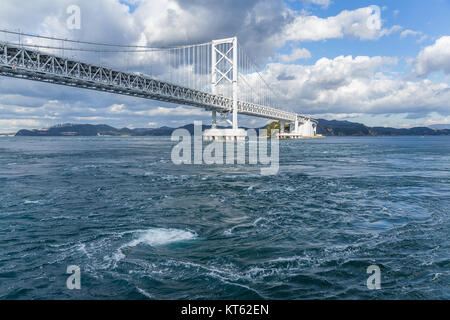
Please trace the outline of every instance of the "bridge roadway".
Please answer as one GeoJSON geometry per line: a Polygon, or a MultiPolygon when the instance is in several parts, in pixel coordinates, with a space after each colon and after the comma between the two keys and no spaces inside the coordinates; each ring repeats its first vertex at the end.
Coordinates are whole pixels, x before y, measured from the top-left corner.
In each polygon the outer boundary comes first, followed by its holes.
{"type": "MultiPolygon", "coordinates": [[[[66,58],[41,52],[36,50],[0,42],[0,76],[5,76],[62,85],[119,94],[198,107],[221,113],[232,113],[233,100],[230,98],[196,90],[159,80],[137,73],[129,73],[66,58]]],[[[242,101],[238,101],[238,114],[289,122],[313,120],[306,116],[269,107],[242,101]]]]}

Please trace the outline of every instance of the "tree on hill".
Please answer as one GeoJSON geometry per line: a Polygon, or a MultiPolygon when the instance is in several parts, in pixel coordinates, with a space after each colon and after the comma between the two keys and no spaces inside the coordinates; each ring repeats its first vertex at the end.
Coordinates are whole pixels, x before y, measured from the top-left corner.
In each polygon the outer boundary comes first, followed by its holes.
{"type": "MultiPolygon", "coordinates": [[[[280,121],[276,121],[267,125],[266,128],[267,135],[270,136],[272,135],[272,131],[275,130],[280,130],[280,121]]],[[[285,124],[285,131],[289,131],[289,124],[285,124]]]]}

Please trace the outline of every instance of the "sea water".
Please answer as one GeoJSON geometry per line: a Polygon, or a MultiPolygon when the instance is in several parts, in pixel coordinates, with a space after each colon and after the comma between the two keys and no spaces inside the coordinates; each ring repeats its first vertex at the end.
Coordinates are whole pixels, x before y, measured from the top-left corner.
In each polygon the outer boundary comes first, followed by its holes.
{"type": "Polygon", "coordinates": [[[333,137],[316,140],[280,140],[280,170],[276,176],[262,176],[258,165],[173,165],[170,152],[175,144],[169,137],[68,137],[52,138],[10,137],[0,140],[0,299],[450,299],[450,252],[449,243],[450,217],[450,137],[333,137]],[[381,290],[370,290],[367,286],[367,268],[372,265],[380,266],[381,290]],[[81,290],[69,290],[66,285],[68,266],[79,266],[81,290]]]}

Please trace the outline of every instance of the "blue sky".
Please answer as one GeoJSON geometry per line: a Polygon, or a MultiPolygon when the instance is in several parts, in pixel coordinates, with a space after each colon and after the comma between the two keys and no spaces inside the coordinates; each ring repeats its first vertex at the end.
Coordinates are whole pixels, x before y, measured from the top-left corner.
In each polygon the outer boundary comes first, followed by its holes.
{"type": "MultiPolygon", "coordinates": [[[[307,10],[311,12],[316,16],[324,18],[337,15],[344,10],[352,10],[373,5],[378,5],[382,10],[382,18],[386,27],[391,27],[397,25],[401,26],[405,31],[406,29],[423,32],[428,38],[419,43],[420,37],[409,36],[404,38],[399,38],[398,33],[394,33],[389,36],[374,40],[362,41],[358,39],[333,39],[317,42],[313,41],[303,44],[316,56],[332,58],[339,55],[394,56],[407,58],[408,57],[415,57],[422,47],[433,42],[436,39],[449,33],[450,29],[450,1],[438,0],[423,1],[419,0],[397,1],[375,1],[351,0],[349,1],[335,1],[326,9],[319,6],[310,5],[305,7],[303,2],[286,2],[293,10],[307,10]]],[[[314,63],[314,59],[310,59],[310,63],[314,63]]]]}
{"type": "MultiPolygon", "coordinates": [[[[450,0],[418,1],[280,0],[217,1],[191,0],[95,0],[36,0],[25,8],[13,0],[3,0],[0,15],[0,29],[18,30],[71,39],[151,46],[193,44],[236,35],[251,57],[265,68],[260,72],[282,98],[279,104],[284,108],[322,118],[356,121],[375,126],[410,127],[450,122],[450,0]],[[81,30],[67,29],[67,7],[74,4],[81,8],[81,30]]],[[[210,121],[210,114],[199,109],[133,98],[5,78],[0,78],[0,132],[11,132],[21,128],[45,127],[64,122],[81,123],[104,123],[120,127],[135,127],[180,126],[195,120],[210,121]]],[[[126,68],[123,56],[116,55],[107,61],[117,68],[126,68]]],[[[241,124],[251,126],[264,125],[264,120],[242,117],[241,124]]]]}

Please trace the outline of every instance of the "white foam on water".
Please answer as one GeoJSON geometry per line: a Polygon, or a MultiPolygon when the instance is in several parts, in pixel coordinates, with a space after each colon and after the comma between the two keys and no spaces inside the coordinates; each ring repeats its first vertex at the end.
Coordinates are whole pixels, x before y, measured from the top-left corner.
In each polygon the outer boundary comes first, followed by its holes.
{"type": "Polygon", "coordinates": [[[85,255],[89,258],[91,257],[86,248],[86,245],[84,243],[80,243],[77,247],[77,250],[84,254],[85,255]]]}
{"type": "Polygon", "coordinates": [[[261,217],[257,218],[253,223],[253,226],[257,226],[257,225],[260,221],[264,221],[267,220],[267,219],[263,217],[261,217]]]}
{"type": "Polygon", "coordinates": [[[144,290],[138,287],[135,288],[138,290],[139,294],[140,293],[146,297],[150,299],[154,298],[151,295],[151,294],[144,290]]]}
{"type": "Polygon", "coordinates": [[[36,201],[30,200],[26,200],[25,199],[24,204],[41,204],[41,201],[39,200],[34,200],[36,201]]]}
{"type": "Polygon", "coordinates": [[[161,246],[173,243],[187,241],[195,239],[199,236],[196,233],[188,230],[171,229],[159,228],[153,228],[145,230],[137,230],[125,233],[133,233],[135,239],[119,247],[112,255],[108,260],[112,257],[113,262],[113,266],[116,267],[118,262],[125,258],[126,256],[123,251],[124,247],[125,248],[135,247],[141,244],[148,245],[154,247],[161,246]]]}
{"type": "Polygon", "coordinates": [[[232,235],[235,230],[235,229],[242,228],[246,229],[258,226],[259,222],[267,220],[267,219],[263,217],[258,217],[253,223],[249,223],[239,224],[232,227],[224,231],[224,235],[228,235],[226,236],[232,235]]]}
{"type": "Polygon", "coordinates": [[[197,234],[193,232],[186,230],[171,229],[157,228],[152,228],[145,231],[137,232],[138,236],[137,239],[133,240],[126,245],[128,247],[134,247],[140,244],[146,244],[152,246],[159,246],[177,242],[192,240],[197,238],[197,234]]]}
{"type": "Polygon", "coordinates": [[[253,292],[261,298],[265,298],[262,294],[248,285],[238,282],[239,281],[246,280],[241,271],[232,264],[228,264],[218,267],[209,265],[207,266],[191,262],[185,261],[181,261],[169,260],[166,263],[170,265],[180,266],[178,265],[184,266],[188,268],[194,268],[194,269],[206,271],[206,275],[207,275],[229,285],[236,286],[246,289],[253,292]]]}

